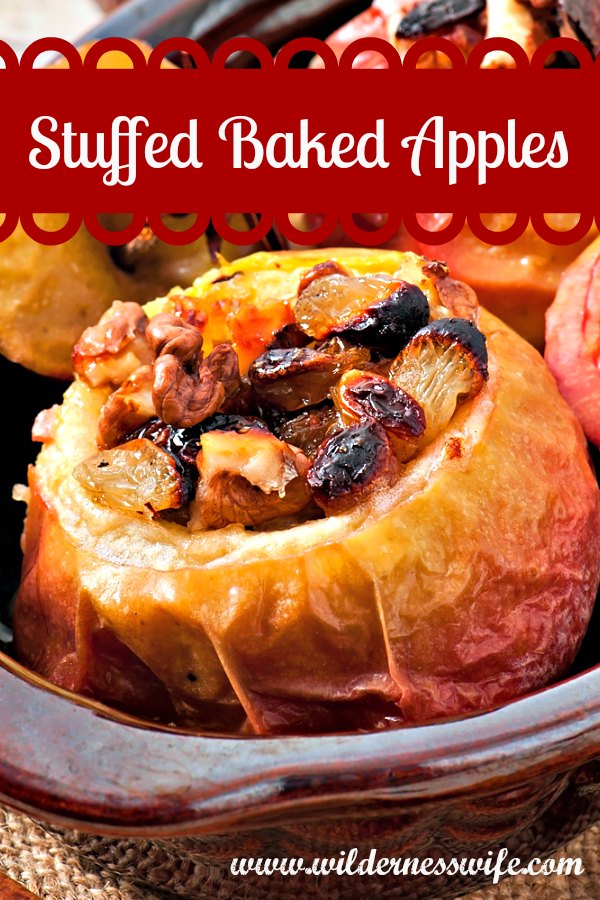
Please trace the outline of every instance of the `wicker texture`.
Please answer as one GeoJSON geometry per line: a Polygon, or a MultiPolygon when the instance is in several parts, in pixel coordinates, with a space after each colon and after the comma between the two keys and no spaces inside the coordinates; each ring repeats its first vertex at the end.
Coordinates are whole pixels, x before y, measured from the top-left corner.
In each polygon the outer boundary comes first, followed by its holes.
{"type": "MultiPolygon", "coordinates": [[[[27,817],[0,810],[0,869],[44,900],[164,900],[169,897],[186,897],[186,880],[194,898],[225,900],[233,896],[250,898],[256,895],[251,885],[244,885],[244,879],[232,879],[226,868],[207,865],[186,873],[164,847],[150,842],[125,842],[82,836],[80,848],[85,855],[79,855],[55,834],[48,831],[27,817]],[[162,883],[171,883],[177,893],[151,893],[143,883],[160,873],[162,883]],[[86,855],[93,853],[94,862],[89,861],[86,855]]],[[[600,896],[600,825],[596,825],[555,855],[581,857],[586,871],[583,876],[519,877],[506,880],[499,885],[470,895],[471,900],[587,900],[600,896]]],[[[356,885],[356,897],[372,895],[372,883],[361,879],[356,885]]],[[[293,879],[289,879],[289,897],[298,896],[293,879]]],[[[336,895],[327,889],[326,895],[332,898],[336,895]]],[[[270,893],[264,879],[265,896],[270,893]]],[[[315,896],[326,896],[320,892],[315,896]]]]}

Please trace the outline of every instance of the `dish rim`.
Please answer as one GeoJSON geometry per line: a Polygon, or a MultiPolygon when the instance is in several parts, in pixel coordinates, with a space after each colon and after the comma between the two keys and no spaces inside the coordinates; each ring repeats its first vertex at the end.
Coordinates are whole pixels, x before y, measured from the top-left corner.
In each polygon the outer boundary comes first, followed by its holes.
{"type": "Polygon", "coordinates": [[[274,737],[199,735],[136,719],[52,685],[0,652],[0,802],[53,823],[82,831],[130,837],[184,837],[351,814],[353,808],[364,815],[368,803],[395,813],[472,795],[511,789],[525,782],[580,766],[600,755],[600,665],[498,708],[467,717],[376,732],[274,737]]]}

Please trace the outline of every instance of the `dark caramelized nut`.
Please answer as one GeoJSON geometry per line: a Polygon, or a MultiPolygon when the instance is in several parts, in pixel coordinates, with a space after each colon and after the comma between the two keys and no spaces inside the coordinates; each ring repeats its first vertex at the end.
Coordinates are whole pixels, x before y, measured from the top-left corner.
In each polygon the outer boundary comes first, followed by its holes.
{"type": "Polygon", "coordinates": [[[377,492],[387,488],[397,480],[399,469],[390,438],[383,427],[373,421],[350,426],[324,442],[318,450],[307,476],[316,503],[329,515],[347,511],[377,492]]]}
{"type": "Polygon", "coordinates": [[[384,354],[392,354],[405,345],[414,333],[429,322],[430,309],[426,296],[418,286],[402,283],[389,297],[365,311],[363,315],[355,319],[338,331],[348,341],[374,349],[384,354]]]}
{"type": "Polygon", "coordinates": [[[338,262],[334,260],[328,260],[318,263],[310,269],[301,277],[298,288],[298,297],[314,280],[331,275],[341,275],[346,276],[350,273],[338,262]]]}
{"type": "Polygon", "coordinates": [[[334,390],[334,400],[343,420],[347,422],[352,422],[368,419],[376,421],[391,433],[407,441],[414,443],[425,431],[425,414],[420,404],[404,391],[387,378],[367,372],[352,370],[345,373],[339,384],[334,390]]]}
{"type": "Polygon", "coordinates": [[[485,10],[486,5],[485,0],[424,0],[413,7],[401,18],[396,31],[396,38],[414,40],[444,29],[451,29],[454,25],[480,13],[485,10]]]}
{"type": "Polygon", "coordinates": [[[165,355],[173,355],[182,363],[189,363],[200,360],[203,339],[201,332],[193,325],[188,323],[180,317],[169,313],[160,313],[150,320],[146,330],[146,339],[155,358],[165,355]]]}
{"type": "Polygon", "coordinates": [[[167,424],[185,428],[191,427],[217,412],[225,397],[224,385],[217,381],[209,368],[201,363],[197,374],[187,372],[181,362],[174,355],[163,355],[158,358],[154,367],[153,401],[156,413],[161,420],[167,424]]]}
{"type": "Polygon", "coordinates": [[[346,369],[361,364],[365,356],[364,352],[338,341],[335,346],[331,345],[322,349],[300,348],[269,350],[256,359],[250,368],[249,375],[254,392],[260,400],[285,411],[292,411],[319,404],[328,397],[330,389],[346,369]]]}
{"type": "Polygon", "coordinates": [[[210,370],[215,380],[223,385],[225,399],[229,398],[239,389],[241,382],[238,357],[231,343],[224,342],[214,346],[208,357],[204,360],[203,365],[210,370]]]}

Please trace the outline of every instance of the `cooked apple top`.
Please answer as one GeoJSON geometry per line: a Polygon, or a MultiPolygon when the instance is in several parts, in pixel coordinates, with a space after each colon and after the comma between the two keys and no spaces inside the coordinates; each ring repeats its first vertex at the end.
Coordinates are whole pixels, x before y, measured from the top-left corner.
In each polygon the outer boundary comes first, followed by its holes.
{"type": "Polygon", "coordinates": [[[444,265],[413,258],[397,273],[356,274],[334,259],[319,263],[299,274],[296,296],[271,297],[254,307],[242,272],[224,276],[216,272],[199,298],[192,291],[172,296],[163,311],[117,302],[81,339],[72,354],[76,375],[90,386],[108,391],[97,429],[98,453],[76,466],[73,475],[99,504],[157,518],[166,517],[194,531],[238,525],[249,529],[287,527],[309,519],[345,512],[394,483],[420,451],[444,432],[460,405],[474,398],[488,378],[486,340],[473,321],[477,312],[467,288],[450,280],[444,265]]]}

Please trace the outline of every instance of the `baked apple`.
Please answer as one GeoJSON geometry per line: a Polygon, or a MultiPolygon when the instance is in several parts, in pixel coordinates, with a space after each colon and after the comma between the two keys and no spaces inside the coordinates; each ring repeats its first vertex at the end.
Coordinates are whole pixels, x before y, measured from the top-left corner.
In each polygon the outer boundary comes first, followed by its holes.
{"type": "Polygon", "coordinates": [[[408,252],[348,250],[259,253],[208,272],[193,284],[145,307],[118,304],[82,337],[73,354],[77,376],[60,407],[39,415],[33,435],[45,445],[30,473],[23,574],[13,620],[18,658],[56,684],[147,717],[198,729],[265,734],[376,728],[480,711],[545,685],[568,670],[588,623],[600,576],[600,497],[581,430],[536,350],[479,306],[471,289],[451,278],[446,268],[408,252]]]}
{"type": "Polygon", "coordinates": [[[600,352],[600,238],[598,238],[572,263],[562,276],[554,302],[548,310],[546,318],[546,341],[545,358],[555,377],[560,391],[577,416],[589,440],[600,447],[600,372],[598,368],[598,356],[600,352]]]}

